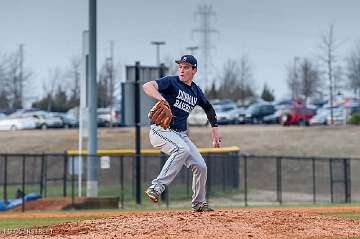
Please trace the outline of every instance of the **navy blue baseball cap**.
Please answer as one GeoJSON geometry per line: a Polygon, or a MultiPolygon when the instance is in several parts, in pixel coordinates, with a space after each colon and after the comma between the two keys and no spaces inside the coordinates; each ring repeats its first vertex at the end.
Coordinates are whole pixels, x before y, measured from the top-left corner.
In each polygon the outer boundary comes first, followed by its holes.
{"type": "Polygon", "coordinates": [[[197,61],[195,57],[191,55],[184,55],[179,59],[181,60],[177,60],[175,61],[177,64],[182,63],[189,63],[193,67],[197,68],[197,61]]]}

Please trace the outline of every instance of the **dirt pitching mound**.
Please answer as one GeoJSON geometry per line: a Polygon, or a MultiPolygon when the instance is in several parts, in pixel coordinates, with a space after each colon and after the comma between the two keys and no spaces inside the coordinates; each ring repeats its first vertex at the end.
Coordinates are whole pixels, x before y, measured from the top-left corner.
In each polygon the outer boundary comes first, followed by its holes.
{"type": "MultiPolygon", "coordinates": [[[[268,238],[344,238],[360,236],[360,220],[339,218],[337,217],[322,216],[315,213],[330,211],[334,212],[355,211],[360,211],[359,208],[340,209],[332,208],[322,210],[317,208],[312,211],[311,209],[219,209],[214,212],[202,213],[195,213],[187,211],[160,211],[138,212],[114,212],[113,217],[94,220],[88,220],[77,222],[64,223],[48,227],[43,230],[35,231],[37,233],[22,233],[2,235],[0,233],[0,238],[17,238],[21,237],[28,238],[69,238],[268,238]]],[[[102,214],[98,212],[92,214],[100,216],[109,216],[109,212],[102,214]]]]}
{"type": "MultiPolygon", "coordinates": [[[[26,202],[25,205],[25,211],[32,211],[57,210],[61,210],[72,203],[72,199],[69,197],[66,197],[62,198],[45,198],[33,201],[26,202]]],[[[8,211],[9,212],[18,212],[22,211],[22,205],[8,211]]],[[[83,198],[74,198],[74,203],[81,203],[85,201],[85,199],[83,198]]]]}

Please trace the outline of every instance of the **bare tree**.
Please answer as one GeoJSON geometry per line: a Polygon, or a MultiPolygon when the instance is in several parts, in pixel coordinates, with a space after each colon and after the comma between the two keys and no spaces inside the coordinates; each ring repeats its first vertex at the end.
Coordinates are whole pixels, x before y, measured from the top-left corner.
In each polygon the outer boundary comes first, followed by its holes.
{"type": "Polygon", "coordinates": [[[359,44],[351,51],[350,56],[346,59],[347,67],[347,75],[348,83],[347,81],[348,88],[352,89],[354,93],[354,95],[360,98],[360,44],[359,44]]]}
{"type": "Polygon", "coordinates": [[[286,67],[287,76],[286,79],[287,85],[289,89],[291,96],[292,99],[295,99],[300,97],[301,87],[300,81],[298,75],[298,66],[297,64],[299,59],[298,57],[294,57],[294,59],[293,63],[289,63],[286,67]]]}
{"type": "Polygon", "coordinates": [[[240,60],[240,97],[241,105],[244,105],[245,103],[246,98],[249,96],[247,92],[250,87],[251,89],[253,78],[252,68],[249,61],[249,60],[247,56],[243,55],[240,60]]]}
{"type": "Polygon", "coordinates": [[[106,58],[104,64],[103,64],[99,73],[98,90],[98,106],[101,107],[112,107],[115,101],[115,91],[117,88],[116,75],[116,71],[113,63],[113,59],[109,57],[110,58],[106,58]]]}
{"type": "Polygon", "coordinates": [[[299,81],[301,89],[301,94],[304,98],[304,102],[307,102],[308,98],[314,96],[318,91],[321,85],[321,80],[319,71],[315,65],[308,59],[304,58],[299,68],[299,81]]]}
{"type": "Polygon", "coordinates": [[[342,66],[340,65],[336,65],[334,69],[334,90],[333,90],[335,94],[341,94],[342,91],[345,87],[345,79],[344,81],[345,74],[342,66]]]}
{"type": "Polygon", "coordinates": [[[329,98],[330,103],[331,111],[330,109],[331,115],[331,124],[333,124],[333,109],[334,89],[334,85],[336,85],[335,80],[339,79],[334,77],[334,72],[337,64],[338,58],[336,54],[337,51],[340,45],[335,38],[334,33],[334,26],[331,24],[327,33],[322,35],[321,38],[320,50],[322,51],[322,55],[319,56],[325,67],[328,80],[329,92],[330,100],[329,98]]]}
{"type": "Polygon", "coordinates": [[[71,89],[70,96],[71,100],[76,101],[78,101],[80,97],[80,90],[81,64],[81,60],[79,56],[73,56],[71,59],[69,67],[66,72],[66,78],[70,81],[69,83],[70,87],[69,88],[71,89]]]}
{"type": "Polygon", "coordinates": [[[48,99],[47,102],[48,103],[47,110],[50,111],[52,110],[53,101],[56,91],[61,85],[63,76],[62,72],[60,68],[56,67],[57,68],[51,69],[49,70],[47,80],[46,78],[43,82],[43,89],[45,96],[47,96],[48,99]]]}
{"type": "Polygon", "coordinates": [[[7,92],[7,87],[5,67],[5,60],[2,56],[1,58],[0,61],[0,109],[5,109],[9,108],[10,105],[8,91],[7,92]]]}
{"type": "Polygon", "coordinates": [[[22,108],[23,100],[22,94],[23,90],[24,80],[23,73],[20,67],[20,58],[18,52],[7,57],[6,64],[5,69],[6,67],[5,80],[5,87],[7,90],[10,98],[11,104],[12,109],[22,108]]]}
{"type": "Polygon", "coordinates": [[[222,98],[227,98],[231,99],[235,101],[240,101],[243,106],[247,98],[254,95],[252,88],[252,69],[247,57],[243,56],[240,60],[240,65],[238,61],[233,60],[229,60],[224,64],[222,72],[218,77],[219,83],[219,93],[218,95],[222,98]]]}
{"type": "Polygon", "coordinates": [[[220,82],[220,96],[226,98],[226,96],[231,97],[229,98],[234,98],[234,90],[237,84],[237,80],[239,75],[240,75],[238,63],[234,60],[229,59],[223,66],[223,71],[220,77],[219,76],[220,82]]]}

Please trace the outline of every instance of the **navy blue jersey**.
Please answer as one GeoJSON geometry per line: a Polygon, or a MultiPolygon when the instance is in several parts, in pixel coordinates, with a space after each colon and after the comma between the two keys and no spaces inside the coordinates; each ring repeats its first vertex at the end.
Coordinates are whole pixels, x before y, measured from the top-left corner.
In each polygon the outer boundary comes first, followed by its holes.
{"type": "Polygon", "coordinates": [[[161,94],[167,101],[171,105],[171,110],[174,116],[170,125],[170,128],[177,130],[183,131],[187,129],[187,119],[189,114],[196,105],[198,105],[204,108],[204,105],[209,104],[207,99],[200,88],[193,82],[190,86],[180,81],[179,76],[166,76],[156,81],[158,85],[158,89],[161,94]]]}

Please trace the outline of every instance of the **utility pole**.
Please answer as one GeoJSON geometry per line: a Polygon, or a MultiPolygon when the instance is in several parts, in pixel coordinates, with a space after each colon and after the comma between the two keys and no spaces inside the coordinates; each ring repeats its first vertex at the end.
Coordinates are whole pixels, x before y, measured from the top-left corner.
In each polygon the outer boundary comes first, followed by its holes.
{"type": "Polygon", "coordinates": [[[200,47],[197,46],[190,46],[185,49],[189,50],[191,55],[194,55],[195,51],[200,47]]]}
{"type": "Polygon", "coordinates": [[[151,43],[152,45],[156,45],[156,56],[157,66],[161,65],[160,64],[160,47],[161,45],[165,45],[167,43],[164,41],[152,41],[151,43]]]}
{"type": "Polygon", "coordinates": [[[97,58],[97,50],[96,46],[97,38],[97,32],[96,27],[97,19],[96,15],[97,9],[97,0],[89,0],[89,93],[88,97],[89,107],[89,130],[88,153],[87,176],[87,197],[98,197],[98,183],[97,164],[98,160],[97,155],[97,95],[97,80],[96,82],[97,74],[96,64],[97,58]]]}
{"type": "Polygon", "coordinates": [[[200,48],[202,51],[202,57],[203,57],[202,61],[203,69],[202,68],[203,76],[203,82],[202,86],[206,89],[208,86],[209,76],[209,72],[208,67],[210,64],[210,51],[212,47],[210,36],[212,32],[213,33],[217,32],[217,30],[216,30],[211,27],[210,18],[215,15],[215,13],[212,9],[212,5],[200,5],[198,8],[197,12],[195,12],[195,14],[200,16],[201,20],[200,27],[196,29],[193,30],[193,32],[197,32],[201,34],[201,44],[200,48]]]}

